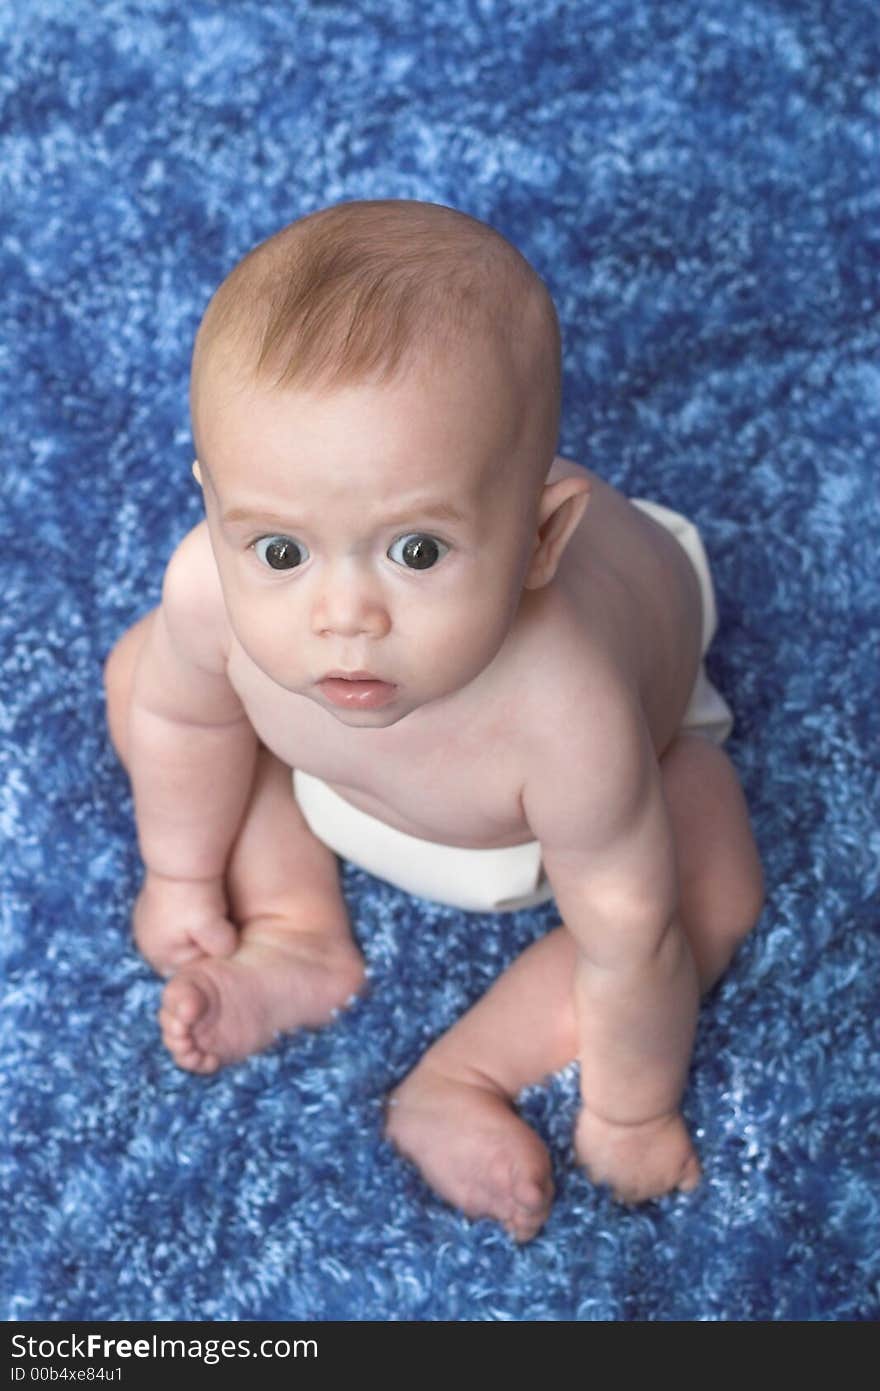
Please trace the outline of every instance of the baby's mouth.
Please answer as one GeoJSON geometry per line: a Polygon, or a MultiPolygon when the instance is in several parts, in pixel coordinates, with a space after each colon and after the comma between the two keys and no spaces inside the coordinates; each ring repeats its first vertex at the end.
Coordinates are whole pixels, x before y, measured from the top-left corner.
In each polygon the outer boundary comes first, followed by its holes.
{"type": "Polygon", "coordinates": [[[394,697],[396,686],[382,680],[367,672],[358,671],[347,673],[335,670],[317,682],[318,688],[326,699],[334,706],[350,709],[375,709],[388,704],[394,697]]]}

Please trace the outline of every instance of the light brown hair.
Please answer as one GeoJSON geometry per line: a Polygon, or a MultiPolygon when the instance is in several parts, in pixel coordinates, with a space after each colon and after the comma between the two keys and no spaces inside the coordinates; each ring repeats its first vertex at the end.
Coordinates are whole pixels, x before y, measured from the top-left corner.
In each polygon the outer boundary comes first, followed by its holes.
{"type": "Polygon", "coordinates": [[[558,405],[560,344],[557,316],[544,282],[514,246],[486,224],[444,205],[406,200],[371,200],[339,204],[302,217],[259,245],[236,266],[214,296],[200,330],[196,358],[209,342],[230,337],[238,354],[243,351],[257,375],[278,385],[332,387],[372,380],[387,381],[414,357],[454,352],[462,334],[493,341],[531,381],[548,389],[558,405]]]}

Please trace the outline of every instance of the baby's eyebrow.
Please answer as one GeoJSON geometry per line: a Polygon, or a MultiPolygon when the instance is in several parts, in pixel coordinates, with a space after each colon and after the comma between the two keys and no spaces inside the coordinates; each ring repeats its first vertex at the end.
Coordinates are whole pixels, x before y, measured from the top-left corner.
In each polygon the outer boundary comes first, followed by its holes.
{"type": "Polygon", "coordinates": [[[289,520],[278,515],[266,512],[259,512],[244,508],[232,508],[222,514],[222,524],[244,523],[289,526],[289,520]]]}
{"type": "MultiPolygon", "coordinates": [[[[383,517],[380,522],[384,525],[396,525],[410,521],[415,517],[462,524],[468,520],[466,514],[452,504],[444,500],[424,501],[415,501],[407,504],[392,515],[383,517]]],[[[222,519],[223,524],[244,523],[274,525],[281,527],[291,527],[291,520],[276,514],[237,507],[230,509],[223,514],[222,519]]]]}
{"type": "Polygon", "coordinates": [[[395,525],[412,520],[415,516],[456,523],[463,523],[467,521],[467,515],[452,504],[443,500],[409,502],[392,516],[382,518],[387,525],[395,525]]]}

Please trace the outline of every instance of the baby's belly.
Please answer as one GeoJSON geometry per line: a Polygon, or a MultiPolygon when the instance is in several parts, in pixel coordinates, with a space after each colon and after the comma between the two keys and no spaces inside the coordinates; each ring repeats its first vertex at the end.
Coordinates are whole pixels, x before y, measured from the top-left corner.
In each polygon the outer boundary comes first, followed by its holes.
{"type": "Polygon", "coordinates": [[[534,839],[523,815],[518,794],[511,795],[509,788],[495,803],[492,809],[472,805],[465,810],[462,804],[468,797],[467,779],[463,778],[454,797],[443,795],[443,789],[435,790],[428,803],[419,807],[417,815],[408,814],[407,797],[399,795],[389,801],[339,782],[324,779],[342,798],[360,810],[404,833],[422,839],[449,845],[478,849],[501,848],[525,843],[534,839]]]}

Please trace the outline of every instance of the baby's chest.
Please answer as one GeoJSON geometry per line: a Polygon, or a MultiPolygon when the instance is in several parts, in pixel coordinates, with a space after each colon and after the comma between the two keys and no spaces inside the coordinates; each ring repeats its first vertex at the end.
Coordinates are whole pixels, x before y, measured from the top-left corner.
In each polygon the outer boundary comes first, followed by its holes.
{"type": "Polygon", "coordinates": [[[418,711],[418,720],[403,720],[385,729],[348,728],[310,700],[246,681],[244,690],[236,683],[260,740],[283,762],[327,782],[352,804],[410,835],[443,843],[487,848],[519,843],[531,838],[522,811],[521,793],[523,784],[522,733],[509,713],[496,710],[449,712],[433,721],[418,711]]]}

